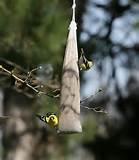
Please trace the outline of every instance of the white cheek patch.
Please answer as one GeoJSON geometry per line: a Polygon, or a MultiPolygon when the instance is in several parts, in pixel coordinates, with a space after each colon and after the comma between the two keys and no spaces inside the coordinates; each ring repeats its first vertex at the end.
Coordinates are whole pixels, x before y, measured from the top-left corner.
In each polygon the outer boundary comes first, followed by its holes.
{"type": "Polygon", "coordinates": [[[44,122],[45,120],[48,124],[49,118],[47,117],[45,117],[44,122]]]}

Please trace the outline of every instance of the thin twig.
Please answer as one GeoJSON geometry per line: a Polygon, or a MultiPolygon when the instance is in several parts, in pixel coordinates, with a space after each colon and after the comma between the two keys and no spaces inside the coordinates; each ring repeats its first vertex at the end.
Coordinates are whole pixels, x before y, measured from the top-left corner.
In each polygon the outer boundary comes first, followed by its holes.
{"type": "MultiPolygon", "coordinates": [[[[81,107],[88,109],[88,110],[93,110],[94,112],[96,112],[96,113],[104,113],[107,114],[107,112],[103,110],[97,110],[97,108],[99,108],[99,107],[96,108],[96,107],[95,108],[91,108],[86,106],[87,106],[81,105],[81,107]]],[[[101,107],[100,108],[101,108],[101,107]]]]}
{"type": "Polygon", "coordinates": [[[95,92],[95,94],[87,97],[81,100],[80,103],[82,103],[88,99],[92,98],[93,100],[94,98],[98,93],[102,92],[102,91],[101,87],[99,90],[95,92]]]}
{"type": "Polygon", "coordinates": [[[40,67],[36,67],[38,68],[35,68],[28,72],[28,73],[27,77],[25,81],[26,81],[31,77],[32,73],[42,68],[40,67]]]}
{"type": "MultiPolygon", "coordinates": [[[[25,80],[23,80],[15,75],[13,72],[8,70],[1,65],[0,64],[0,69],[1,69],[5,72],[9,74],[11,76],[17,81],[22,83],[23,84],[24,84],[29,88],[33,90],[35,92],[40,96],[40,95],[44,95],[48,96],[52,98],[57,98],[58,96],[59,95],[55,95],[55,96],[45,92],[37,90],[37,89],[28,83],[27,84],[27,79],[25,80]]],[[[33,71],[32,69],[32,72],[36,70],[35,68],[33,71]]],[[[27,78],[29,78],[28,76],[27,78]]],[[[55,94],[55,91],[54,92],[55,94]]]]}

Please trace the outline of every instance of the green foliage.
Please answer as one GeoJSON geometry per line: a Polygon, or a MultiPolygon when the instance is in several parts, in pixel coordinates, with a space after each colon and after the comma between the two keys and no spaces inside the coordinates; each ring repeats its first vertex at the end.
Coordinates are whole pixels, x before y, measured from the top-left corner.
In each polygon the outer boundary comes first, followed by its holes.
{"type": "Polygon", "coordinates": [[[67,12],[64,12],[65,9],[58,0],[49,1],[39,0],[41,1],[33,0],[1,0],[0,3],[0,41],[1,39],[0,46],[0,51],[1,49],[0,55],[20,64],[25,66],[27,65],[34,64],[36,65],[40,63],[51,63],[56,65],[62,62],[63,47],[65,43],[68,24],[67,23],[67,12]],[[22,57],[22,62],[17,61],[22,57]],[[9,57],[10,53],[12,56],[9,57]]]}

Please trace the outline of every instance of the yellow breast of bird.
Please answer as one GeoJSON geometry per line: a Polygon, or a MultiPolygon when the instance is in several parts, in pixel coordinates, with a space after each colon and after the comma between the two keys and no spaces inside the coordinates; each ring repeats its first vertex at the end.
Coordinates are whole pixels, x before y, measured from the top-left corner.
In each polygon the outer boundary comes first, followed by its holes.
{"type": "Polygon", "coordinates": [[[48,123],[50,127],[57,127],[58,125],[58,118],[57,117],[51,118],[50,116],[48,123]]]}

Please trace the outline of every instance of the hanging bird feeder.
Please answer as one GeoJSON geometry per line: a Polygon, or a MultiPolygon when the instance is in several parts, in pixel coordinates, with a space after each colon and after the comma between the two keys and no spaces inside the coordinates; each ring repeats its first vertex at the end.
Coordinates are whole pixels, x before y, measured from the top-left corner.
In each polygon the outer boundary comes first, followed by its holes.
{"type": "Polygon", "coordinates": [[[60,105],[59,124],[58,129],[60,133],[77,133],[82,132],[82,128],[80,120],[80,81],[79,77],[78,58],[77,39],[76,33],[77,25],[76,27],[75,16],[75,6],[76,8],[75,0],[73,0],[73,7],[72,5],[73,12],[72,19],[69,28],[69,32],[67,42],[64,59],[63,66],[62,78],[61,87],[61,94],[60,105]]]}

